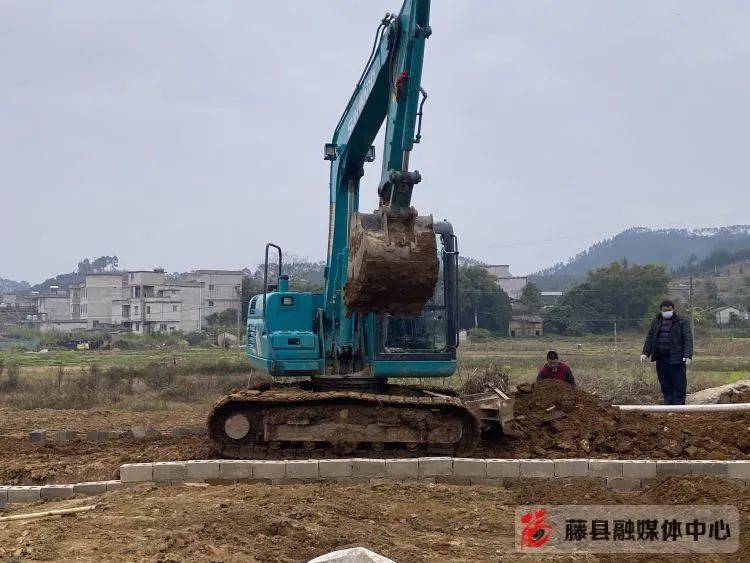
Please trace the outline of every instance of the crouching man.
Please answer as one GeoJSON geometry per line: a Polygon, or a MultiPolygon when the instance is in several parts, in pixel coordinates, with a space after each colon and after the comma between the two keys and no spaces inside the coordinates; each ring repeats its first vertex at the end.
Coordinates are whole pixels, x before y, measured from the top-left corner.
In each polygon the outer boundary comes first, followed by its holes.
{"type": "Polygon", "coordinates": [[[656,362],[656,369],[665,405],[684,405],[686,396],[686,365],[692,361],[693,351],[693,336],[689,320],[677,315],[673,301],[665,300],[660,303],[660,311],[652,322],[643,347],[641,358],[641,363],[649,359],[656,362]]]}
{"type": "Polygon", "coordinates": [[[575,386],[575,382],[572,371],[568,365],[560,361],[557,351],[549,351],[546,356],[547,360],[545,364],[540,368],[537,376],[536,381],[539,382],[545,379],[559,379],[565,381],[574,386],[575,386]]]}

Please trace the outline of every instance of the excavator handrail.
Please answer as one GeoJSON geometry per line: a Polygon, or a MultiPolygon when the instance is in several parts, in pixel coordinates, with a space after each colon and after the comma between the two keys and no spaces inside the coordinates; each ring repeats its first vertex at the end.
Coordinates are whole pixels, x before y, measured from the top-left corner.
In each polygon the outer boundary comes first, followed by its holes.
{"type": "Polygon", "coordinates": [[[281,247],[273,243],[267,243],[265,247],[264,277],[263,292],[263,316],[264,324],[266,324],[266,295],[268,291],[268,284],[267,286],[268,278],[269,252],[270,246],[278,250],[278,267],[277,280],[280,280],[282,271],[282,251],[281,247]]]}

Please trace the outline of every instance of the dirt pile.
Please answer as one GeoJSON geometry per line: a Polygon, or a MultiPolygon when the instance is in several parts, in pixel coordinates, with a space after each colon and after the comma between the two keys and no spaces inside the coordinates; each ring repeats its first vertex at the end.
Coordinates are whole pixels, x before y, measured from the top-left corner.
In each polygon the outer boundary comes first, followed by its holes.
{"type": "Polygon", "coordinates": [[[548,380],[537,384],[522,386],[516,395],[515,414],[522,437],[495,448],[512,457],[568,457],[653,458],[746,459],[750,453],[750,417],[745,413],[668,413],[662,414],[631,412],[624,412],[588,393],[557,380],[548,380]]]}

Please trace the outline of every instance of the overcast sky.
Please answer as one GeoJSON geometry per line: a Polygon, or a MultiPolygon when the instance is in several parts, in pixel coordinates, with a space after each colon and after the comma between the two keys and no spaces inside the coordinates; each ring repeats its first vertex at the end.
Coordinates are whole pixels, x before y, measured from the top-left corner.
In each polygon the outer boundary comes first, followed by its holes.
{"type": "MultiPolygon", "coordinates": [[[[51,1],[4,0],[0,7],[0,277],[35,281],[73,269],[81,258],[117,253],[122,267],[140,269],[162,266],[172,271],[200,268],[237,268],[258,263],[267,239],[281,244],[289,254],[323,260],[327,228],[328,166],[321,155],[367,58],[377,23],[386,11],[398,11],[401,0],[236,1],[51,1]]],[[[463,253],[492,263],[507,263],[520,275],[565,259],[594,242],[630,226],[704,226],[749,223],[750,3],[739,1],[432,1],[432,36],[427,43],[423,85],[428,91],[422,142],[412,156],[412,165],[423,174],[412,201],[420,212],[453,221],[463,253]]],[[[369,165],[363,184],[362,210],[374,209],[380,162],[369,165]]]]}

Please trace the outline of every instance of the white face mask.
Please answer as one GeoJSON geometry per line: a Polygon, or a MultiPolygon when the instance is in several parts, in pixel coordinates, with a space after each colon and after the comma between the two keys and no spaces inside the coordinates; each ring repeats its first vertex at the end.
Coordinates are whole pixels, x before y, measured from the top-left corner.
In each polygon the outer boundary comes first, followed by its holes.
{"type": "Polygon", "coordinates": [[[672,317],[674,315],[674,311],[662,311],[661,314],[664,318],[668,319],[672,317]]]}

